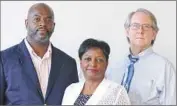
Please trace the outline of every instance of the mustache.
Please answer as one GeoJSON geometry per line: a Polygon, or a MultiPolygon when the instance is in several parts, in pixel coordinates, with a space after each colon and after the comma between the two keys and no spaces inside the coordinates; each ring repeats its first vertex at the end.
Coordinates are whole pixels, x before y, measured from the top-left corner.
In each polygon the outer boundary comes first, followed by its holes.
{"type": "Polygon", "coordinates": [[[35,31],[43,30],[47,30],[45,31],[50,32],[44,27],[40,27],[35,29],[37,30],[35,31]]]}
{"type": "Polygon", "coordinates": [[[47,33],[48,36],[50,33],[51,32],[44,27],[40,27],[36,29],[36,33],[40,30],[45,30],[47,33]]]}

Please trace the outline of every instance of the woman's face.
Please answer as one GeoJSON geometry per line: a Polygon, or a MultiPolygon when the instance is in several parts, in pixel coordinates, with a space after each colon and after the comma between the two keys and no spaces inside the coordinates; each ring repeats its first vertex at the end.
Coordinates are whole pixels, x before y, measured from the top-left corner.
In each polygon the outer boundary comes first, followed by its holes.
{"type": "Polygon", "coordinates": [[[87,79],[96,80],[102,80],[104,77],[105,73],[108,63],[106,60],[106,58],[103,53],[103,51],[99,48],[91,48],[87,50],[83,55],[80,61],[80,65],[83,72],[84,76],[87,81],[87,79]]]}

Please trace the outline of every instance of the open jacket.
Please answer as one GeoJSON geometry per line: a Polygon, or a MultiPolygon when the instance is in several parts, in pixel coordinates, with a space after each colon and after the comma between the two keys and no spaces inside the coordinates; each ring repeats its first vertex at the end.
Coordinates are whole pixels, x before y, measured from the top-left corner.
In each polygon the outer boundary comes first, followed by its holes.
{"type": "MultiPolygon", "coordinates": [[[[95,91],[90,98],[86,103],[85,105],[130,105],[130,103],[128,95],[125,90],[122,86],[116,83],[106,79],[103,79],[103,80],[98,86],[95,91]]],[[[84,86],[84,80],[83,82],[75,83],[74,83],[67,87],[67,89],[65,91],[64,97],[62,103],[62,105],[73,105],[76,100],[80,94],[84,86]]]]}
{"type": "Polygon", "coordinates": [[[52,46],[52,61],[50,73],[49,78],[48,86],[45,97],[43,97],[42,93],[37,74],[29,53],[25,44],[24,39],[20,44],[16,45],[1,52],[0,71],[0,105],[26,105],[24,104],[31,105],[41,105],[45,104],[52,105],[61,105],[62,100],[64,92],[67,86],[71,84],[72,83],[78,82],[78,76],[76,64],[75,60],[60,50],[52,46]]]}

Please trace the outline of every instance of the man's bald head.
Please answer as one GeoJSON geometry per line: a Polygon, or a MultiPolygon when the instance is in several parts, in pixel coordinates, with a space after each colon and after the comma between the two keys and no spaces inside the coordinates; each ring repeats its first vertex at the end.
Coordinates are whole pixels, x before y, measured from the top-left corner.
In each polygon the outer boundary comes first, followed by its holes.
{"type": "Polygon", "coordinates": [[[49,13],[51,14],[49,15],[53,18],[51,19],[54,19],[54,13],[51,7],[50,8],[47,4],[43,3],[37,3],[33,5],[32,5],[29,10],[28,13],[27,19],[28,17],[29,19],[30,14],[33,13],[38,9],[46,11],[49,13]]]}
{"type": "Polygon", "coordinates": [[[27,20],[26,18],[25,23],[27,30],[28,35],[27,37],[28,41],[34,42],[42,44],[47,44],[49,43],[49,39],[51,36],[54,30],[55,25],[54,18],[54,13],[52,9],[47,5],[43,3],[39,3],[32,5],[29,10],[28,13],[27,20]]]}

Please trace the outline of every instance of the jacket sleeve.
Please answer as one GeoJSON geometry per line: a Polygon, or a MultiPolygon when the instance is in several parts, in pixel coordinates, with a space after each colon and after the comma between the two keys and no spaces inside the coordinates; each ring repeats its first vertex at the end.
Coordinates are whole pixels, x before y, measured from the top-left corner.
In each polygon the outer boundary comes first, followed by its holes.
{"type": "Polygon", "coordinates": [[[0,53],[0,105],[4,105],[4,101],[5,87],[5,82],[3,69],[3,65],[1,55],[1,51],[0,53]]]}

